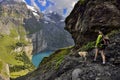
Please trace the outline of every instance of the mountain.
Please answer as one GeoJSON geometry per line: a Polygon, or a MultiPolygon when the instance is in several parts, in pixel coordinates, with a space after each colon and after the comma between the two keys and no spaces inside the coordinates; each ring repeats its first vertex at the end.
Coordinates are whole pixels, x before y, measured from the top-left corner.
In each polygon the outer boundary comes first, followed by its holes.
{"type": "Polygon", "coordinates": [[[3,80],[9,80],[11,75],[13,79],[14,78],[21,75],[25,74],[34,69],[34,68],[31,62],[31,58],[32,54],[36,54],[42,51],[56,50],[60,48],[66,47],[74,45],[74,41],[72,39],[69,33],[65,30],[64,29],[65,24],[64,23],[64,19],[61,15],[57,14],[54,12],[46,14],[45,15],[41,13],[35,8],[27,5],[24,1],[12,0],[1,0],[0,3],[0,46],[1,44],[0,51],[0,79],[3,80]],[[25,73],[17,75],[16,74],[15,72],[20,73],[22,73],[19,71],[25,72],[25,73]]]}
{"type": "Polygon", "coordinates": [[[4,27],[1,28],[0,31],[4,33],[10,33],[9,30],[10,32],[9,28],[12,26],[8,26],[12,24],[15,26],[15,29],[18,25],[18,24],[23,26],[24,29],[25,27],[25,31],[27,35],[31,40],[32,38],[33,46],[33,53],[37,53],[41,51],[50,50],[56,50],[60,48],[69,46],[74,45],[74,41],[72,39],[70,35],[67,31],[64,30],[64,26],[63,17],[56,13],[55,12],[46,14],[44,15],[38,11],[38,10],[31,6],[26,6],[24,2],[17,2],[13,0],[5,0],[1,2],[1,6],[5,9],[4,14],[2,14],[2,21],[5,22],[6,22],[6,24],[5,26],[2,24],[4,27]],[[59,44],[62,42],[64,44],[59,44]],[[10,22],[11,24],[9,24],[10,22]]]}
{"type": "Polygon", "coordinates": [[[15,80],[119,80],[120,76],[120,50],[120,5],[120,1],[118,0],[79,0],[70,14],[66,19],[65,22],[66,22],[66,26],[65,29],[67,29],[71,34],[75,42],[75,46],[73,47],[61,49],[56,51],[49,57],[44,58],[39,67],[39,68],[34,71],[30,73],[25,76],[20,77],[15,80]],[[105,35],[109,36],[110,40],[110,43],[105,51],[106,58],[107,62],[106,65],[102,65],[101,62],[102,62],[101,57],[98,57],[97,60],[99,60],[95,63],[93,62],[94,52],[95,54],[94,48],[95,42],[97,35],[97,30],[101,30],[103,31],[105,35]],[[79,50],[80,51],[86,51],[84,50],[88,51],[87,62],[83,62],[82,58],[77,54],[79,50]]]}
{"type": "Polygon", "coordinates": [[[34,47],[33,51],[34,49],[33,53],[37,53],[41,51],[57,50],[57,49],[70,46],[74,45],[74,42],[71,37],[69,33],[65,30],[64,31],[64,27],[65,25],[63,19],[64,21],[64,18],[58,14],[54,12],[52,13],[45,14],[43,18],[39,20],[40,25],[42,26],[41,30],[37,31],[39,32],[33,33],[31,37],[32,37],[33,43],[36,43],[32,45],[34,46],[34,47]],[[36,51],[38,52],[35,52],[36,51]]]}
{"type": "Polygon", "coordinates": [[[26,71],[25,75],[27,73],[33,69],[33,65],[30,60],[32,51],[33,50],[31,41],[32,40],[27,38],[27,33],[23,25],[24,25],[24,19],[27,18],[32,17],[33,15],[31,11],[27,8],[25,3],[23,2],[17,2],[13,0],[2,0],[0,3],[0,46],[1,44],[0,49],[0,80],[10,80],[10,77],[15,75],[15,72],[19,72],[18,73],[22,70],[22,71],[26,70],[26,71]]]}

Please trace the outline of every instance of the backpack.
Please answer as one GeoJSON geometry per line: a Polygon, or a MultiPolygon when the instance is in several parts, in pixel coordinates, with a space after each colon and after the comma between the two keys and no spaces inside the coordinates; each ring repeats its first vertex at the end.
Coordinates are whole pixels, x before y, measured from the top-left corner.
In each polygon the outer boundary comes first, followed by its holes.
{"type": "Polygon", "coordinates": [[[110,42],[109,38],[106,36],[104,37],[102,37],[101,44],[106,45],[104,46],[108,46],[110,42]]]}

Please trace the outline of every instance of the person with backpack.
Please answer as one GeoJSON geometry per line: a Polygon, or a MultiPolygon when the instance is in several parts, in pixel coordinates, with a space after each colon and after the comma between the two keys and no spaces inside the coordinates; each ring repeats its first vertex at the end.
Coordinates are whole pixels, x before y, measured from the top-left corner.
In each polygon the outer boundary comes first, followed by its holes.
{"type": "Polygon", "coordinates": [[[99,34],[96,41],[95,47],[95,49],[96,47],[94,60],[95,62],[98,55],[98,52],[101,51],[101,54],[103,63],[101,64],[105,64],[106,60],[105,58],[105,54],[104,51],[107,46],[109,42],[109,38],[104,36],[104,34],[100,31],[98,31],[99,34]]]}

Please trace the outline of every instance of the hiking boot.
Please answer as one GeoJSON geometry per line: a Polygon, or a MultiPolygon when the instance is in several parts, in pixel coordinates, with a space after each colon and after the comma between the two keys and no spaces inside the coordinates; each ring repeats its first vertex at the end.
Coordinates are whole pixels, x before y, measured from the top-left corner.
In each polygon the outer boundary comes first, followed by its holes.
{"type": "Polygon", "coordinates": [[[94,62],[98,62],[95,60],[91,61],[94,62]]]}
{"type": "Polygon", "coordinates": [[[101,64],[105,66],[106,64],[106,62],[104,62],[101,64]]]}

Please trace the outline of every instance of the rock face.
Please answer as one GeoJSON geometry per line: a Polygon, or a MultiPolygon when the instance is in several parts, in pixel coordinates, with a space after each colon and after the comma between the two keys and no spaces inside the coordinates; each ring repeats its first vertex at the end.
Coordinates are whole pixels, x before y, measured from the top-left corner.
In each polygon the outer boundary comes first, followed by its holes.
{"type": "Polygon", "coordinates": [[[86,0],[82,3],[78,2],[75,6],[73,10],[67,18],[65,22],[66,22],[66,29],[71,33],[76,45],[76,48],[78,48],[90,41],[95,40],[96,36],[97,35],[96,30],[101,30],[105,33],[104,34],[108,33],[113,30],[116,29],[120,28],[120,1],[118,0],[111,0],[113,1],[109,0],[106,1],[102,0],[86,0]]]}
{"type": "Polygon", "coordinates": [[[39,21],[41,29],[38,31],[30,35],[31,39],[32,37],[33,45],[33,49],[34,47],[33,51],[34,49],[33,53],[37,53],[41,51],[46,51],[53,50],[53,51],[58,49],[61,48],[70,46],[74,45],[74,42],[70,34],[65,30],[64,29],[65,23],[64,25],[63,19],[64,21],[63,17],[58,14],[54,12],[52,13],[46,14],[45,13],[44,18],[40,19],[39,21]]]}

